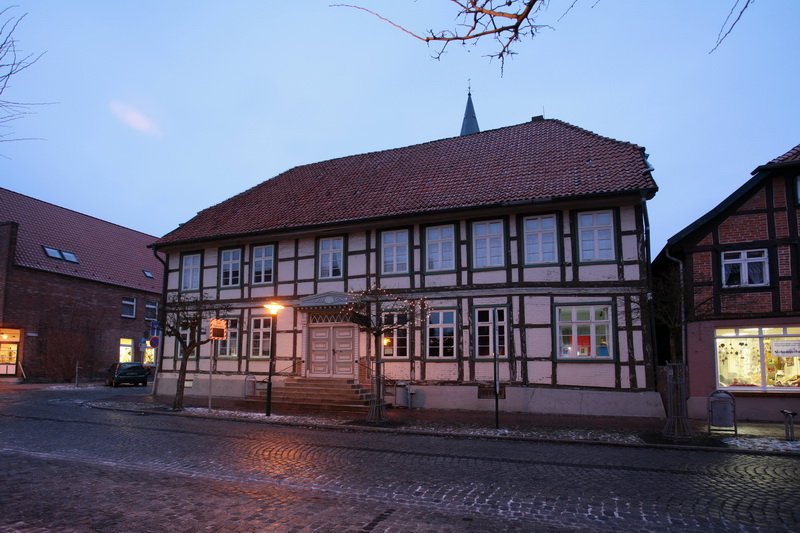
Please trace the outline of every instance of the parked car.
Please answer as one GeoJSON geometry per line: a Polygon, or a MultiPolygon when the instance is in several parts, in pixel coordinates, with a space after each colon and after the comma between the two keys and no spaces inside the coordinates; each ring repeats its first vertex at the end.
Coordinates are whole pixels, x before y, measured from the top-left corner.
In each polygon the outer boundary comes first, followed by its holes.
{"type": "Polygon", "coordinates": [[[124,383],[128,383],[136,385],[140,384],[146,387],[149,374],[149,370],[141,363],[127,362],[125,363],[115,363],[110,366],[107,372],[106,381],[106,385],[115,387],[124,383]]]}

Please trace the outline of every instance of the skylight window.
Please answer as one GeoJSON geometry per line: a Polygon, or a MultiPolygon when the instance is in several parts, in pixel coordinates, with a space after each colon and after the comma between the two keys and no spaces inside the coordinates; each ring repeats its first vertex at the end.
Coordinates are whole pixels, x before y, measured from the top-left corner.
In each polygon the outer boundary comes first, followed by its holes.
{"type": "Polygon", "coordinates": [[[48,246],[43,246],[44,251],[49,258],[60,260],[63,260],[74,263],[79,263],[78,259],[75,253],[67,251],[62,250],[48,246]]]}
{"type": "Polygon", "coordinates": [[[44,245],[44,250],[48,257],[61,260],[64,259],[60,250],[51,247],[45,246],[44,245]]]}
{"type": "Polygon", "coordinates": [[[62,250],[61,253],[64,259],[69,262],[77,263],[79,262],[76,255],[72,252],[62,250]]]}
{"type": "Polygon", "coordinates": [[[143,273],[145,277],[149,279],[153,279],[154,277],[153,273],[151,271],[147,270],[143,270],[143,273]]]}

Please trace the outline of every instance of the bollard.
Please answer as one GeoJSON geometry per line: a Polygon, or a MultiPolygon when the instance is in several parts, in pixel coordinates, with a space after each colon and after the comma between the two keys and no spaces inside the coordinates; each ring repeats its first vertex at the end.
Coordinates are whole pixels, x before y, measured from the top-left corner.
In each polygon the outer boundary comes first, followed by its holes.
{"type": "Polygon", "coordinates": [[[784,416],[785,430],[785,436],[787,441],[795,441],[794,430],[794,417],[798,413],[783,409],[781,412],[784,416]]]}

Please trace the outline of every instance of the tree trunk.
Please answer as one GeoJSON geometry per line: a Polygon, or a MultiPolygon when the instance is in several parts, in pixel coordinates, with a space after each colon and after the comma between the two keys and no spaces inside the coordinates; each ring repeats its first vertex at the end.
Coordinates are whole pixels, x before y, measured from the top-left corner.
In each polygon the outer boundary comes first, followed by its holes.
{"type": "Polygon", "coordinates": [[[183,410],[183,405],[185,384],[185,380],[189,357],[191,353],[195,348],[195,342],[183,348],[181,362],[179,370],[179,374],[176,386],[176,392],[173,403],[173,410],[183,410]]]}

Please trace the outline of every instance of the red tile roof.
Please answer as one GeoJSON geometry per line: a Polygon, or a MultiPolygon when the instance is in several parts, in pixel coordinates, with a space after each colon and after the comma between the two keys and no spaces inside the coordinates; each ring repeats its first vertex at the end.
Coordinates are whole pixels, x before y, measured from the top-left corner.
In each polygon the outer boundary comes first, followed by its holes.
{"type": "Polygon", "coordinates": [[[800,161],[800,144],[799,144],[784,154],[772,160],[769,164],[777,164],[797,162],[800,161]]]}
{"type": "Polygon", "coordinates": [[[475,208],[530,201],[546,201],[591,195],[634,193],[654,194],[657,189],[641,147],[601,136],[558,120],[537,118],[528,123],[401,148],[352,156],[296,167],[223,202],[200,212],[191,220],[160,239],[155,246],[220,237],[228,237],[346,222],[352,222],[465,208],[475,208]]]}
{"type": "Polygon", "coordinates": [[[1,188],[0,189],[0,223],[13,222],[19,224],[14,261],[16,265],[119,286],[157,293],[162,291],[163,266],[147,247],[155,241],[154,237],[1,188]],[[78,263],[47,257],[43,246],[74,253],[78,263]],[[147,270],[153,274],[152,279],[146,277],[142,270],[147,270]]]}

